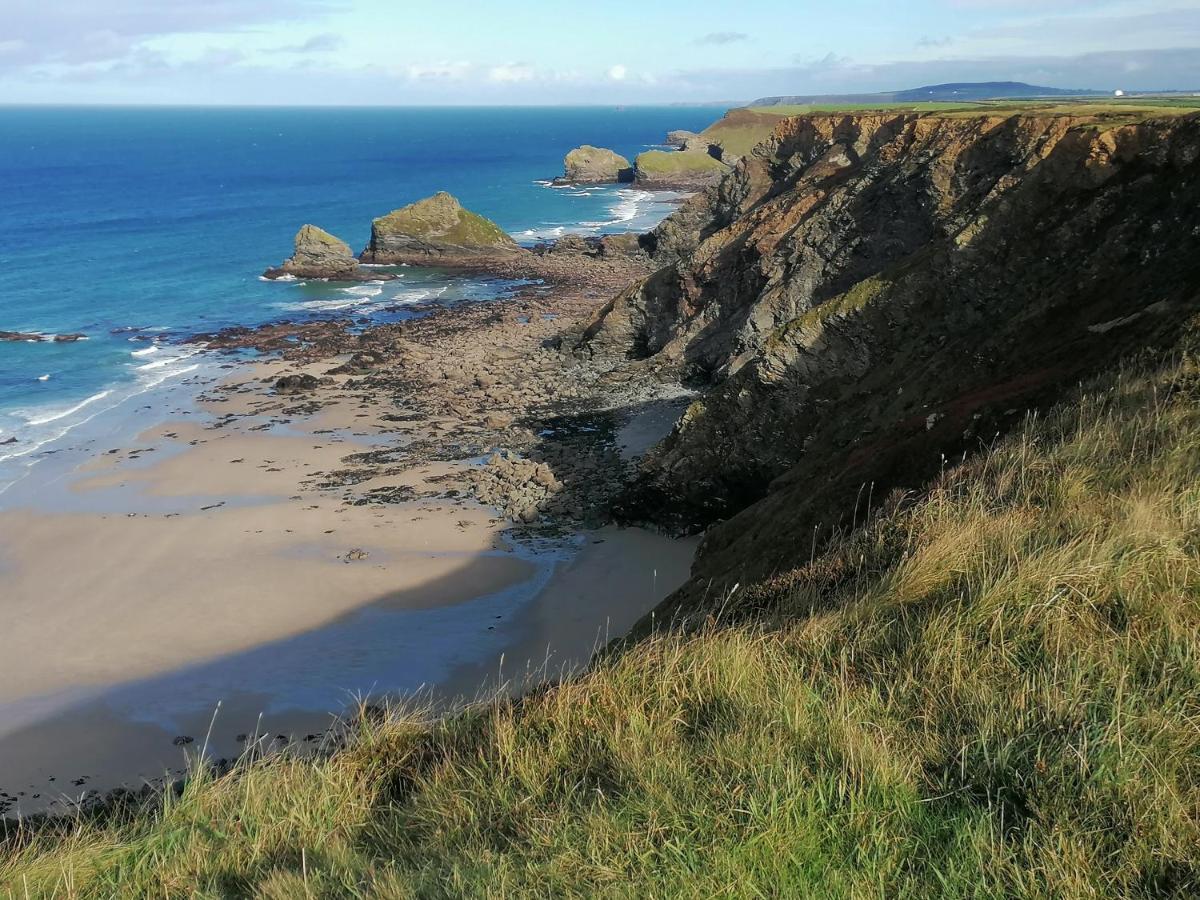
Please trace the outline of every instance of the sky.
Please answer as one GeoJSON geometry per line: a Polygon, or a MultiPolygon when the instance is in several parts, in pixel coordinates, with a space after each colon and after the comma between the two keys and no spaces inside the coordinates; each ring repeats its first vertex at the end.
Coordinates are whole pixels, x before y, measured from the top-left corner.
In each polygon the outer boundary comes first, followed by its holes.
{"type": "Polygon", "coordinates": [[[870,92],[952,81],[1016,80],[1054,87],[1134,90],[1200,89],[1200,0],[799,0],[609,0],[605,2],[368,0],[0,0],[0,103],[393,105],[442,104],[627,104],[741,102],[767,95],[870,92]]]}

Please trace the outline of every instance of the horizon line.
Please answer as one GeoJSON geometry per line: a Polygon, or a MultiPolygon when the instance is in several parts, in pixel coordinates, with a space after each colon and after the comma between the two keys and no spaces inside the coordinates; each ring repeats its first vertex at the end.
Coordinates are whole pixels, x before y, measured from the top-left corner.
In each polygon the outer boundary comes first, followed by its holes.
{"type": "Polygon", "coordinates": [[[753,101],[734,100],[635,102],[491,103],[329,103],[305,104],[283,103],[220,103],[160,102],[17,101],[0,100],[0,109],[13,108],[79,108],[238,109],[395,109],[496,108],[634,108],[743,106],[753,101]]]}

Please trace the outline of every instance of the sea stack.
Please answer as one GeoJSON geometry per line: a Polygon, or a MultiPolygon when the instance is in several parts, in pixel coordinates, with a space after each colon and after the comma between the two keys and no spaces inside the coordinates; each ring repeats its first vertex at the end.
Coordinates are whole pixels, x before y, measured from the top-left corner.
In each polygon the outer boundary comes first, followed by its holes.
{"type": "Polygon", "coordinates": [[[450,266],[475,266],[525,252],[506,232],[493,222],[466,209],[450,193],[440,192],[430,197],[416,202],[374,220],[369,244],[359,258],[364,262],[380,264],[408,264],[450,266]]]}
{"type": "Polygon", "coordinates": [[[631,182],[634,176],[633,168],[627,159],[611,150],[587,145],[583,145],[567,153],[564,159],[564,176],[557,180],[562,183],[593,184],[631,182]]]}
{"type": "Polygon", "coordinates": [[[263,276],[272,280],[288,277],[297,278],[335,280],[364,280],[390,276],[370,272],[359,265],[349,245],[315,225],[304,224],[295,236],[293,255],[280,266],[267,269],[263,276]]]}

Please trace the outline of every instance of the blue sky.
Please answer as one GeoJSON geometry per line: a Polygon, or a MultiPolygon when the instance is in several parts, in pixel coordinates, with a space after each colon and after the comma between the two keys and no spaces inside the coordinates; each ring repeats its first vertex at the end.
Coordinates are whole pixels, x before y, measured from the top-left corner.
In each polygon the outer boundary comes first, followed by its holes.
{"type": "Polygon", "coordinates": [[[1200,90],[1200,0],[1039,0],[835,0],[608,0],[604,3],[356,0],[0,0],[0,102],[263,104],[455,104],[735,102],[770,94],[864,92],[946,81],[1019,80],[1054,86],[1136,90],[1179,88],[1200,90]]]}

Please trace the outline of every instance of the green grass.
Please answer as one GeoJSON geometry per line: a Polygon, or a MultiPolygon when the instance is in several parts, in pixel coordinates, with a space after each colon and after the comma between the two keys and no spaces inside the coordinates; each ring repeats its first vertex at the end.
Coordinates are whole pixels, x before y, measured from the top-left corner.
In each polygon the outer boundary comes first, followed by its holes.
{"type": "Polygon", "coordinates": [[[728,166],[706,153],[698,151],[653,151],[644,151],[636,157],[635,168],[638,176],[645,179],[667,181],[677,178],[687,178],[728,171],[728,166]]]}
{"type": "Polygon", "coordinates": [[[745,156],[769,136],[780,121],[793,116],[850,113],[914,113],[955,117],[965,117],[981,115],[1050,115],[1093,116],[1109,125],[1134,123],[1145,118],[1185,114],[1200,109],[1200,98],[1105,98],[1085,100],[855,103],[829,103],[748,107],[729,110],[723,117],[700,133],[714,144],[719,144],[727,155],[736,157],[745,156]]]}
{"type": "Polygon", "coordinates": [[[979,110],[982,104],[975,102],[934,102],[910,102],[903,103],[834,103],[777,105],[747,108],[756,112],[765,113],[776,113],[786,116],[809,114],[846,112],[870,112],[874,111],[895,112],[937,112],[961,110],[979,110]]]}
{"type": "Polygon", "coordinates": [[[963,102],[840,103],[754,107],[747,108],[756,113],[776,113],[782,116],[833,113],[893,112],[940,113],[956,116],[973,116],[983,114],[1008,115],[1022,114],[1033,115],[1049,115],[1100,116],[1125,115],[1137,118],[1186,114],[1200,109],[1200,98],[1099,98],[1075,100],[1006,100],[963,102]]]}
{"type": "Polygon", "coordinates": [[[1124,370],[959,466],[950,466],[924,494],[864,499],[859,523],[821,548],[797,547],[794,568],[712,601],[720,616],[644,640],[577,679],[515,703],[497,702],[437,723],[406,715],[364,728],[350,748],[320,761],[277,756],[216,780],[198,778],[177,798],[128,821],[88,823],[15,841],[0,866],[0,897],[289,897],[628,896],[666,897],[1059,898],[1196,896],[1200,888],[1200,366],[1186,359],[1161,369],[1124,370]]]}

